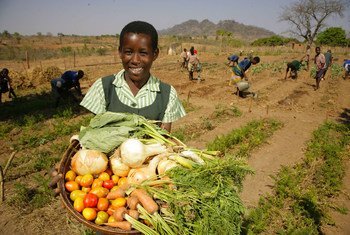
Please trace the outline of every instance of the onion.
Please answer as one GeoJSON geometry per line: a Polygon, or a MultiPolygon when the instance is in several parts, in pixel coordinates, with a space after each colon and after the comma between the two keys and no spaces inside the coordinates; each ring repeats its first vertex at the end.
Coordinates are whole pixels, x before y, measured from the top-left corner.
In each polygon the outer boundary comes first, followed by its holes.
{"type": "Polygon", "coordinates": [[[148,165],[142,165],[141,167],[132,169],[130,171],[127,178],[128,178],[128,183],[131,184],[139,184],[144,181],[149,179],[156,178],[156,172],[157,166],[159,162],[162,159],[158,156],[155,156],[149,163],[148,165]]]}
{"type": "Polygon", "coordinates": [[[108,165],[108,159],[106,155],[100,151],[94,150],[81,149],[74,155],[71,161],[71,169],[80,175],[91,174],[98,174],[105,171],[107,169],[108,165]]]}
{"type": "Polygon", "coordinates": [[[159,163],[157,167],[158,174],[160,175],[164,174],[167,170],[169,170],[174,167],[178,165],[177,164],[175,161],[165,158],[163,159],[159,162],[159,163]]]}
{"type": "Polygon", "coordinates": [[[146,144],[148,145],[143,144],[140,140],[131,138],[123,142],[120,147],[120,154],[122,162],[128,166],[132,168],[136,168],[141,166],[145,161],[148,157],[157,155],[163,153],[165,153],[167,150],[165,146],[159,143],[153,144],[146,144]]]}
{"type": "Polygon", "coordinates": [[[110,164],[113,174],[114,174],[120,177],[126,177],[128,174],[130,170],[130,167],[124,164],[121,159],[120,154],[120,146],[119,149],[118,147],[110,158],[110,164]]]}

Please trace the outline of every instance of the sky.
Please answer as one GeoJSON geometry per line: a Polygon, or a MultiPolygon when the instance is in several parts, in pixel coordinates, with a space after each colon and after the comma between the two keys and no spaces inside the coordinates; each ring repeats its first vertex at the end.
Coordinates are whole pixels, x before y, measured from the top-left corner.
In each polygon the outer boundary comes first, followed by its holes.
{"type": "MultiPolygon", "coordinates": [[[[140,20],[149,22],[158,30],[166,29],[182,23],[188,20],[193,19],[200,21],[207,19],[216,24],[221,20],[232,20],[247,25],[253,25],[267,29],[277,34],[284,35],[291,26],[285,22],[280,22],[279,18],[284,8],[297,0],[188,0],[78,0],[0,0],[0,32],[6,30],[10,33],[17,32],[22,35],[33,35],[39,33],[57,35],[57,33],[81,35],[97,35],[108,34],[112,35],[119,34],[123,27],[128,23],[135,20],[140,20]]],[[[345,11],[344,18],[332,17],[326,22],[329,27],[341,27],[349,33],[350,29],[350,8],[345,11]]]]}

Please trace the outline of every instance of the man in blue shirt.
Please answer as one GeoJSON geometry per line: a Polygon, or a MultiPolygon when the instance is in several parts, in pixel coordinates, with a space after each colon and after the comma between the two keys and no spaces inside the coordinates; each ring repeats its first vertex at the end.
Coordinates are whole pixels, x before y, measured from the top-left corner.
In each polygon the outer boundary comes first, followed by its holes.
{"type": "Polygon", "coordinates": [[[78,101],[77,100],[74,95],[70,92],[70,89],[74,87],[78,94],[81,96],[82,94],[79,80],[84,76],[84,72],[82,70],[74,71],[69,71],[71,70],[64,72],[60,78],[56,78],[51,80],[51,83],[52,93],[54,97],[55,101],[55,107],[57,107],[61,98],[63,98],[72,97],[74,101],[78,101]]]}
{"type": "Polygon", "coordinates": [[[230,79],[234,81],[236,88],[237,86],[237,94],[241,97],[247,97],[245,96],[252,94],[250,95],[256,96],[256,94],[252,92],[248,92],[247,90],[248,90],[250,86],[248,82],[247,83],[248,79],[245,72],[251,67],[249,66],[257,64],[261,61],[259,57],[255,57],[251,59],[247,58],[244,59],[237,64],[236,64],[238,60],[232,60],[237,58],[233,56],[229,56],[231,57],[228,57],[229,62],[229,66],[232,67],[233,76],[230,79]],[[242,79],[246,79],[243,82],[242,79]]]}
{"type": "Polygon", "coordinates": [[[260,58],[259,57],[255,57],[251,60],[247,58],[246,58],[238,63],[238,65],[233,67],[232,69],[234,73],[242,78],[246,78],[246,80],[248,79],[245,73],[250,67],[252,64],[254,65],[259,63],[260,62],[260,58]]]}

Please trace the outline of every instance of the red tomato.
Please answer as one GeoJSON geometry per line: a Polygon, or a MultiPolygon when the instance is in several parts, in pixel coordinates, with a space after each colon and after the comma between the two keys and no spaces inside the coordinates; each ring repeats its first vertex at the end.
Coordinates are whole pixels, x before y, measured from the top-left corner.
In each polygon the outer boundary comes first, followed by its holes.
{"type": "Polygon", "coordinates": [[[96,206],[98,202],[98,198],[95,194],[89,193],[85,195],[84,199],[83,203],[84,201],[84,206],[87,207],[92,208],[96,207],[96,206]]]}
{"type": "Polygon", "coordinates": [[[103,181],[102,187],[103,186],[105,188],[109,189],[110,190],[115,184],[113,180],[107,180],[103,181]]]}

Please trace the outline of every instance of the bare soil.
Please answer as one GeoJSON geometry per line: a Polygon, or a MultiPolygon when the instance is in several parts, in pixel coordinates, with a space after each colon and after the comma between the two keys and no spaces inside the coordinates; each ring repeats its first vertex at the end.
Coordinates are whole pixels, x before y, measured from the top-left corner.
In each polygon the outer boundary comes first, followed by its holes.
{"type": "MultiPolygon", "coordinates": [[[[272,76],[269,71],[264,71],[254,76],[250,75],[251,89],[259,94],[257,99],[237,97],[234,93],[234,89],[228,85],[230,73],[228,68],[224,66],[226,55],[215,55],[203,53],[200,58],[206,65],[201,75],[205,80],[200,82],[194,81],[189,81],[187,72],[180,70],[177,56],[161,56],[154,64],[153,73],[164,81],[173,85],[176,89],[181,99],[186,100],[194,107],[194,111],[189,112],[187,116],[173,124],[173,130],[186,125],[197,124],[201,122],[203,117],[209,117],[219,105],[234,106],[243,112],[242,116],[233,118],[216,123],[213,130],[207,131],[186,144],[198,148],[205,148],[206,144],[218,136],[229,133],[232,129],[241,127],[250,121],[263,118],[273,118],[282,122],[283,126],[280,130],[276,131],[266,144],[253,151],[248,161],[250,166],[255,170],[255,174],[247,177],[244,183],[244,187],[241,197],[246,207],[251,208],[257,205],[260,196],[266,195],[272,192],[273,181],[271,176],[277,173],[282,165],[293,165],[303,160],[306,145],[312,136],[312,132],[326,120],[349,121],[350,97],[350,80],[344,80],[340,77],[331,79],[330,72],[318,91],[314,91],[314,79],[310,78],[309,72],[301,71],[297,80],[284,79],[284,72],[272,76]]],[[[5,204],[0,207],[0,234],[80,234],[82,229],[76,221],[69,217],[67,210],[61,207],[61,202],[57,199],[44,208],[22,214],[16,211],[11,207],[5,204]]],[[[80,62],[80,68],[86,71],[89,79],[82,82],[85,92],[96,78],[119,70],[121,65],[106,65],[86,66],[93,61],[90,57],[90,61],[80,62]]],[[[350,214],[342,214],[334,211],[332,215],[335,225],[324,227],[325,234],[350,234],[350,214]]],[[[332,199],[350,209],[350,162],[348,158],[344,187],[338,198],[332,199]]],[[[7,159],[11,151],[8,143],[0,143],[5,147],[1,147],[1,160],[7,159]]],[[[285,59],[281,57],[261,56],[262,63],[285,59]]],[[[12,182],[5,182],[5,193],[11,193],[12,182]]],[[[339,62],[344,58],[340,57],[339,62]]]]}

